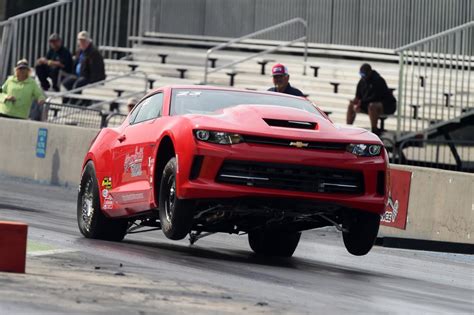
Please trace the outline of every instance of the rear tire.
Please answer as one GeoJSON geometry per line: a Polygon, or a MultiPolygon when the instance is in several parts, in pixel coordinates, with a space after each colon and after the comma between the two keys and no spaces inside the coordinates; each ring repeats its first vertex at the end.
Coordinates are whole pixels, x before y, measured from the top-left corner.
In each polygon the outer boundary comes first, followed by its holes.
{"type": "Polygon", "coordinates": [[[176,195],[176,158],[173,157],[169,160],[164,169],[162,174],[159,195],[159,214],[162,230],[166,237],[173,240],[180,240],[186,237],[187,234],[190,233],[192,227],[195,207],[195,203],[191,200],[179,199],[176,195]]]}
{"type": "Polygon", "coordinates": [[[128,226],[128,220],[124,219],[113,219],[107,218],[101,210],[99,192],[99,188],[93,163],[90,160],[86,165],[82,175],[77,204],[77,219],[80,232],[87,238],[107,240],[110,241],[121,241],[125,237],[128,226]]]}
{"type": "Polygon", "coordinates": [[[301,232],[268,231],[252,231],[254,232],[249,232],[248,236],[249,244],[252,250],[258,255],[270,256],[283,257],[291,257],[293,254],[300,240],[301,232]]]}
{"type": "Polygon", "coordinates": [[[356,256],[362,256],[367,254],[373,246],[376,240],[380,224],[380,215],[372,213],[359,211],[348,211],[344,213],[343,220],[343,228],[349,231],[347,232],[343,232],[343,241],[348,252],[356,256]]]}

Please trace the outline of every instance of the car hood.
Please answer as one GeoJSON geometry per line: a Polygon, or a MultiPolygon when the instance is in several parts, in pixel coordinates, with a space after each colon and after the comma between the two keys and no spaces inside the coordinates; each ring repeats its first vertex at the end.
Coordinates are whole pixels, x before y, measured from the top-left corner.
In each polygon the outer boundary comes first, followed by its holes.
{"type": "Polygon", "coordinates": [[[367,143],[381,143],[378,137],[368,132],[364,129],[354,127],[335,124],[323,117],[306,111],[293,108],[271,105],[256,105],[248,104],[246,105],[239,105],[227,108],[208,115],[184,115],[190,120],[193,129],[201,129],[214,130],[260,136],[292,139],[312,141],[331,141],[340,142],[363,141],[367,143]]]}

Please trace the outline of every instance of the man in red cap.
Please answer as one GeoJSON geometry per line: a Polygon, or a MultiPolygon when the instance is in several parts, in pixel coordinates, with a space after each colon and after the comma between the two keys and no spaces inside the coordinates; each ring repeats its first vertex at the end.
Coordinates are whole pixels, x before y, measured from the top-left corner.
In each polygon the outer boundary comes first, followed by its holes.
{"type": "Polygon", "coordinates": [[[289,82],[289,76],[287,67],[282,64],[275,64],[272,68],[272,72],[274,87],[270,88],[268,91],[278,92],[292,95],[297,96],[304,97],[304,95],[301,91],[297,89],[292,87],[289,82]]]}

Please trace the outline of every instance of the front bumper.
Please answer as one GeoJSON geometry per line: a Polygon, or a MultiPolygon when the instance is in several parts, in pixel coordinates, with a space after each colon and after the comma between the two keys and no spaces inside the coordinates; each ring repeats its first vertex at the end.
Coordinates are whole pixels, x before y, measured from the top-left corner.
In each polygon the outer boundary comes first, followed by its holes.
{"type": "Polygon", "coordinates": [[[280,147],[265,145],[243,143],[235,145],[220,145],[201,142],[197,142],[192,149],[178,153],[179,172],[177,178],[177,189],[178,197],[184,199],[200,199],[213,200],[235,198],[278,198],[305,201],[313,201],[334,204],[342,207],[362,210],[380,214],[384,212],[387,197],[385,180],[387,171],[386,154],[384,149],[379,157],[359,157],[345,151],[325,150],[315,150],[280,147]],[[290,189],[278,189],[266,187],[258,187],[241,184],[218,182],[216,180],[223,165],[227,161],[239,161],[250,164],[254,162],[264,164],[266,163],[310,167],[321,169],[339,170],[361,174],[363,187],[362,191],[348,193],[344,192],[302,191],[290,189]],[[196,156],[201,156],[198,171],[193,162],[196,156]]]}

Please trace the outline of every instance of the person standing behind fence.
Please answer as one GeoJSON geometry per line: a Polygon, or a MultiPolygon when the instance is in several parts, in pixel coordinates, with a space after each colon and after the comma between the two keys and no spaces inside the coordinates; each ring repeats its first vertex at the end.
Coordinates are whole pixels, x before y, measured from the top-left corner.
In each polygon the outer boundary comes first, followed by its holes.
{"type": "Polygon", "coordinates": [[[355,99],[350,101],[347,111],[346,123],[352,125],[356,117],[357,113],[361,112],[369,115],[371,126],[371,131],[379,136],[382,132],[377,127],[377,122],[381,114],[390,115],[396,111],[396,100],[387,85],[385,80],[381,77],[379,73],[372,69],[369,64],[362,64],[359,74],[361,78],[357,86],[355,99]]]}
{"type": "Polygon", "coordinates": [[[51,77],[53,90],[57,92],[60,91],[58,78],[61,71],[63,72],[62,76],[66,76],[68,74],[72,74],[73,62],[71,53],[63,45],[62,39],[60,37],[57,33],[52,33],[49,38],[49,44],[50,48],[45,57],[39,58],[36,63],[35,71],[43,89],[43,90],[48,91],[50,87],[50,84],[47,79],[51,77]]]}
{"type": "Polygon", "coordinates": [[[15,70],[15,75],[9,77],[2,86],[2,92],[0,95],[0,116],[3,117],[25,119],[29,117],[33,102],[35,102],[41,106],[43,105],[45,98],[43,92],[34,79],[30,78],[30,68],[26,59],[22,59],[17,62],[15,70]]]}
{"type": "Polygon", "coordinates": [[[63,82],[64,87],[68,90],[76,89],[91,83],[97,82],[106,79],[104,61],[102,56],[95,46],[93,44],[88,32],[82,30],[77,37],[79,49],[76,55],[74,74],[66,78],[63,82]]]}

